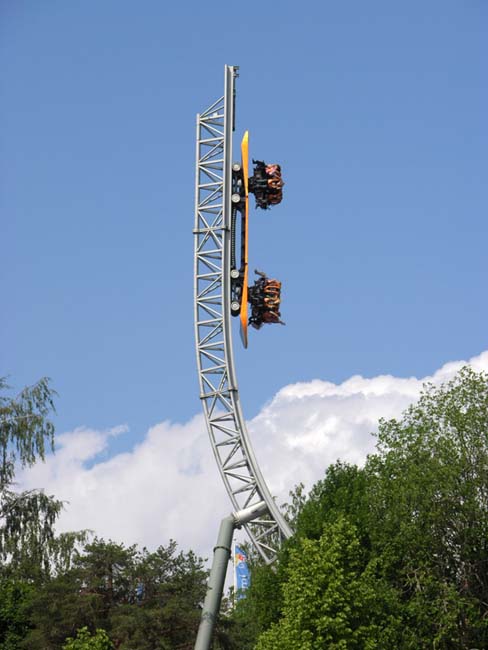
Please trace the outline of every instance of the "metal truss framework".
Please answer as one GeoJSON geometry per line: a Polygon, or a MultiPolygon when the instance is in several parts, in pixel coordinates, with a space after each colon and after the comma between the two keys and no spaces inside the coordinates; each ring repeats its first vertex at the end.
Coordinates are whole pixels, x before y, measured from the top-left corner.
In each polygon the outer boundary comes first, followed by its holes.
{"type": "Polygon", "coordinates": [[[265,502],[269,512],[245,527],[256,549],[266,562],[272,563],[283,540],[291,535],[291,530],[271,495],[261,473],[250,442],[240,404],[233,357],[230,302],[231,290],[230,264],[231,240],[232,137],[234,121],[235,80],[239,68],[225,65],[225,94],[197,117],[197,128],[195,209],[194,306],[197,360],[201,398],[212,447],[225,486],[235,509],[240,510],[265,502]]]}

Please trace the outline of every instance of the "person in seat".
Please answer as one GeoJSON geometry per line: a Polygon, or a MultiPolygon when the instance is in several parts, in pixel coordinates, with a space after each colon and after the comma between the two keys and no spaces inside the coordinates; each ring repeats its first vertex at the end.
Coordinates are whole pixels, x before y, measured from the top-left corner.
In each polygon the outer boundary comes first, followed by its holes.
{"type": "Polygon", "coordinates": [[[253,286],[248,288],[248,300],[251,305],[251,315],[249,322],[255,329],[260,329],[264,323],[275,323],[284,324],[281,320],[281,315],[279,309],[281,301],[281,282],[269,278],[263,273],[257,270],[254,272],[260,276],[255,282],[253,286]]]}
{"type": "Polygon", "coordinates": [[[278,204],[282,201],[283,195],[282,189],[284,184],[281,174],[281,168],[279,164],[267,164],[263,161],[253,159],[254,169],[254,173],[249,179],[249,191],[255,194],[256,202],[256,207],[263,209],[267,209],[272,205],[278,204]]]}

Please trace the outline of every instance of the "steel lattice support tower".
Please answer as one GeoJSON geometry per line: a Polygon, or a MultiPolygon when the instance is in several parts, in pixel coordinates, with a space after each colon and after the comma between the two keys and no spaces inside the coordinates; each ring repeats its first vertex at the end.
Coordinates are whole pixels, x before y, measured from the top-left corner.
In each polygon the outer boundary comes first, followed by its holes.
{"type": "Polygon", "coordinates": [[[224,95],[197,117],[197,126],[194,248],[194,309],[197,361],[201,400],[213,451],[225,486],[235,509],[241,510],[265,501],[268,513],[245,527],[255,547],[266,562],[273,562],[283,539],[291,536],[291,530],[267,488],[253,451],[240,404],[233,357],[230,302],[231,290],[230,264],[231,236],[232,138],[234,125],[235,85],[238,67],[225,66],[225,80],[224,95]]]}

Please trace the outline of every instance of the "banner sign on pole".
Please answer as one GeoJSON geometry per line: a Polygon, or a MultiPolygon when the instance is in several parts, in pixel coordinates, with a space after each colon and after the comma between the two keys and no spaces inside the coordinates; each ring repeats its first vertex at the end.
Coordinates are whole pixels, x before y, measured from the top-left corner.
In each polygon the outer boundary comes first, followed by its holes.
{"type": "Polygon", "coordinates": [[[243,591],[249,587],[250,581],[250,574],[247,562],[247,556],[244,550],[236,544],[234,550],[234,581],[237,600],[244,597],[243,591]]]}

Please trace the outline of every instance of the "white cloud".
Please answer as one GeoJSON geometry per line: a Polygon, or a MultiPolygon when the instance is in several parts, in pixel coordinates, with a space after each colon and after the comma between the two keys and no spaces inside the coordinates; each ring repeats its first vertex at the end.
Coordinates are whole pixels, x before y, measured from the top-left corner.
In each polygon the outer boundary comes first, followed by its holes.
{"type": "MultiPolygon", "coordinates": [[[[59,521],[59,530],[93,529],[99,536],[130,544],[135,543],[153,548],[174,538],[184,550],[191,548],[205,557],[211,553],[220,520],[232,509],[219,476],[207,436],[203,416],[198,415],[185,424],[163,422],[151,428],[139,444],[130,451],[109,457],[111,437],[124,434],[128,428],[121,426],[105,431],[78,428],[57,438],[57,453],[19,475],[22,489],[43,487],[47,493],[69,502],[59,521]]],[[[354,376],[339,385],[317,379],[283,387],[248,425],[255,452],[271,491],[282,503],[296,483],[303,482],[308,488],[322,476],[326,467],[338,459],[360,464],[374,448],[373,432],[379,417],[396,417],[416,398],[425,382],[441,383],[449,379],[467,362],[458,361],[445,364],[429,378],[401,378],[385,375],[369,378],[354,376]]],[[[474,369],[488,371],[488,350],[468,361],[474,369]]]]}
{"type": "Polygon", "coordinates": [[[109,437],[127,430],[120,428],[103,431],[80,429],[58,436],[57,452],[20,475],[21,487],[25,489],[43,487],[46,492],[68,502],[58,524],[59,531],[89,528],[102,538],[154,548],[174,537],[183,549],[193,548],[207,555],[211,549],[217,523],[230,509],[215,469],[215,463],[208,441],[203,416],[197,416],[184,425],[163,422],[151,428],[143,440],[128,453],[120,453],[108,459],[96,458],[109,448],[109,437]]]}
{"type": "Polygon", "coordinates": [[[363,463],[368,453],[374,451],[375,440],[371,433],[375,431],[379,417],[390,418],[397,417],[411,403],[416,400],[424,384],[428,382],[439,384],[448,380],[468,362],[474,369],[488,371],[488,350],[468,361],[459,361],[447,363],[432,375],[422,378],[399,378],[388,375],[366,378],[356,375],[340,384],[319,380],[288,385],[279,391],[276,395],[249,424],[249,428],[260,466],[272,493],[286,497],[290,489],[300,481],[310,488],[315,481],[322,476],[326,467],[338,459],[359,464],[363,463]]]}

